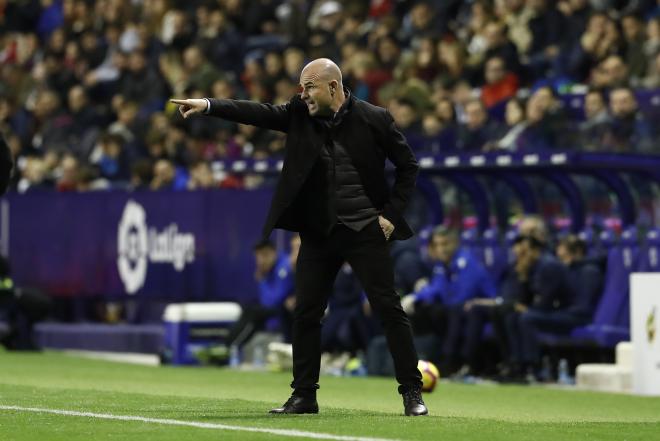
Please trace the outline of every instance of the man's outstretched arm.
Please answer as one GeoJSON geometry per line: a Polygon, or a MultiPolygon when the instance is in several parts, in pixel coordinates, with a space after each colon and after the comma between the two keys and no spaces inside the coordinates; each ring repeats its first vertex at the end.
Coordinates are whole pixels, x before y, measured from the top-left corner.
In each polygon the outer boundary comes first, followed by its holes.
{"type": "Polygon", "coordinates": [[[252,125],[260,127],[283,132],[287,132],[289,123],[289,104],[279,105],[263,104],[245,100],[219,99],[203,99],[172,99],[171,102],[180,105],[179,110],[183,117],[187,118],[195,114],[206,114],[243,124],[252,125]]]}

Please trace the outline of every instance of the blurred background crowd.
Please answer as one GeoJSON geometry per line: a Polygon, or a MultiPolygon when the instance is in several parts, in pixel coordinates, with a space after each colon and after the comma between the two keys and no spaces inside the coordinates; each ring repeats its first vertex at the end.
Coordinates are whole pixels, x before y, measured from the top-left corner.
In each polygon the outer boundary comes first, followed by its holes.
{"type": "Polygon", "coordinates": [[[572,149],[656,153],[658,101],[647,97],[660,85],[660,1],[648,0],[450,0],[430,2],[403,0],[340,1],[268,0],[97,0],[0,0],[0,130],[8,141],[18,165],[12,188],[20,193],[34,190],[81,191],[115,188],[142,189],[252,188],[261,184],[258,176],[234,176],[212,166],[215,160],[248,158],[261,159],[282,156],[284,135],[211,118],[182,119],[167,100],[172,97],[240,98],[282,104],[298,91],[299,73],[307,61],[321,56],[335,59],[344,71],[345,83],[355,96],[388,108],[417,155],[504,150],[572,149]]]}

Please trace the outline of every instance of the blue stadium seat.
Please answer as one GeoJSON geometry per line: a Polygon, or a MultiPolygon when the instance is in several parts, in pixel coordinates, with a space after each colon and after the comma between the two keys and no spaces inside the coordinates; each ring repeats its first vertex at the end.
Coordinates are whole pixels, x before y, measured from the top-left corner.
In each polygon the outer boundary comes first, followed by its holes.
{"type": "MultiPolygon", "coordinates": [[[[579,341],[590,341],[604,347],[614,347],[618,342],[628,340],[630,336],[629,323],[629,275],[636,270],[639,256],[639,247],[637,239],[637,230],[633,228],[624,231],[618,244],[611,246],[608,253],[604,290],[595,312],[592,325],[575,329],[572,333],[572,337],[579,341]]],[[[611,239],[607,234],[600,238],[611,239]]]]}
{"type": "Polygon", "coordinates": [[[644,245],[640,251],[639,268],[639,272],[660,272],[660,229],[656,228],[648,231],[646,235],[646,240],[644,245]]]}
{"type": "Polygon", "coordinates": [[[597,240],[597,236],[595,232],[592,227],[586,227],[576,235],[585,242],[587,251],[587,257],[593,257],[601,255],[603,252],[602,248],[600,244],[597,240]]]}
{"type": "Polygon", "coordinates": [[[512,261],[514,258],[512,250],[513,243],[519,233],[517,227],[511,227],[505,234],[504,241],[504,245],[507,255],[507,261],[512,261]]]}
{"type": "Polygon", "coordinates": [[[618,239],[617,235],[614,231],[610,229],[606,229],[601,232],[599,236],[599,245],[601,249],[604,253],[609,253],[609,250],[613,248],[614,246],[618,244],[618,239]]]}
{"type": "Polygon", "coordinates": [[[484,265],[495,281],[499,281],[509,262],[508,250],[499,239],[498,235],[498,231],[495,227],[485,230],[482,236],[482,260],[484,265]]]}
{"type": "Polygon", "coordinates": [[[481,251],[481,242],[478,230],[475,228],[471,228],[462,231],[461,236],[461,248],[466,249],[480,260],[484,260],[482,258],[483,253],[481,251]]]}

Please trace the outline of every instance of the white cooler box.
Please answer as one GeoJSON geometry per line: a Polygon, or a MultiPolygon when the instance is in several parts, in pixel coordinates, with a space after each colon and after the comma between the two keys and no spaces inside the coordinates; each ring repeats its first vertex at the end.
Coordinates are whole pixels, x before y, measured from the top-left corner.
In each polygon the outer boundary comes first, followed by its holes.
{"type": "Polygon", "coordinates": [[[190,365],[199,364],[194,355],[196,351],[215,345],[223,343],[232,325],[239,319],[242,310],[239,304],[231,302],[218,302],[214,303],[192,303],[170,304],[165,310],[163,319],[165,326],[165,356],[172,365],[190,365]]]}

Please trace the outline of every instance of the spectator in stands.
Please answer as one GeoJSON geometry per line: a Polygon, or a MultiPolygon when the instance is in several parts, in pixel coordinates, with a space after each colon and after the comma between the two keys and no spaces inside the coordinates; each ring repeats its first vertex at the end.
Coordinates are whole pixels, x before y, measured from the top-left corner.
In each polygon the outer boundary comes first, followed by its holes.
{"type": "Polygon", "coordinates": [[[465,104],[465,114],[466,118],[465,123],[460,126],[458,132],[457,148],[463,152],[479,152],[483,150],[487,147],[488,143],[495,139],[501,131],[497,124],[489,119],[488,114],[482,102],[477,99],[472,99],[465,104]]]}
{"type": "Polygon", "coordinates": [[[593,13],[589,0],[564,0],[557,3],[558,10],[565,16],[565,27],[562,31],[562,48],[566,49],[571,47],[573,43],[579,41],[587,27],[590,15],[593,13]]]}
{"type": "Polygon", "coordinates": [[[448,146],[447,144],[442,142],[442,137],[444,128],[439,118],[434,114],[428,114],[423,117],[422,124],[422,131],[420,152],[436,154],[446,150],[448,146]]]}
{"type": "Polygon", "coordinates": [[[52,188],[47,178],[46,174],[47,172],[45,163],[41,158],[34,156],[25,157],[22,173],[22,177],[18,183],[17,187],[17,191],[21,193],[46,190],[52,188]]]}
{"type": "Polygon", "coordinates": [[[585,120],[579,125],[580,137],[580,142],[582,150],[593,151],[603,148],[600,144],[606,128],[610,121],[610,117],[608,112],[607,105],[603,92],[599,90],[591,90],[585,95],[584,104],[584,112],[585,120]]]}
{"type": "Polygon", "coordinates": [[[656,16],[648,21],[646,25],[646,39],[644,43],[644,54],[649,60],[653,60],[658,53],[660,53],[660,16],[656,16]]]}
{"type": "Polygon", "coordinates": [[[403,26],[401,30],[401,36],[406,45],[413,45],[417,43],[419,38],[431,35],[433,35],[435,31],[434,26],[434,10],[428,2],[418,2],[413,5],[408,14],[403,21],[403,26]]]}
{"type": "Polygon", "coordinates": [[[38,151],[56,150],[59,151],[66,149],[70,120],[64,115],[60,97],[55,91],[46,89],[37,93],[32,112],[32,119],[29,124],[31,125],[29,134],[30,140],[29,139],[31,149],[38,151]]]}
{"type": "Polygon", "coordinates": [[[195,89],[203,91],[209,91],[213,83],[222,76],[214,66],[207,60],[199,47],[195,45],[187,47],[183,54],[183,76],[180,84],[174,85],[173,88],[176,91],[182,91],[188,89],[195,89]]]}
{"type": "Polygon", "coordinates": [[[138,103],[141,106],[147,106],[148,109],[158,109],[163,107],[163,97],[169,95],[164,82],[158,72],[149,65],[145,54],[139,50],[135,50],[128,56],[128,62],[127,69],[122,72],[119,84],[118,93],[122,95],[124,99],[138,103]]]}
{"type": "Polygon", "coordinates": [[[457,120],[456,113],[453,102],[451,98],[447,96],[441,96],[436,103],[434,110],[434,114],[440,119],[440,121],[444,127],[450,126],[455,127],[457,120]]]}
{"type": "Polygon", "coordinates": [[[449,38],[443,38],[437,44],[436,48],[438,63],[438,72],[433,81],[445,90],[451,85],[459,81],[463,78],[466,62],[466,56],[465,49],[460,42],[449,38]]]}
{"type": "Polygon", "coordinates": [[[136,191],[149,190],[153,177],[153,166],[150,160],[146,159],[142,159],[135,162],[131,165],[131,175],[129,189],[136,191]]]}
{"type": "MultiPolygon", "coordinates": [[[[227,18],[225,11],[217,9],[212,9],[210,13],[206,26],[200,29],[198,33],[197,43],[207,58],[219,69],[236,77],[240,74],[241,66],[241,61],[244,49],[244,42],[236,28],[231,24],[227,18]]],[[[198,17],[201,16],[198,9],[198,17]]]]}
{"type": "Polygon", "coordinates": [[[506,0],[501,7],[502,11],[500,13],[503,18],[508,30],[508,37],[516,47],[519,54],[523,55],[527,54],[532,42],[532,35],[529,26],[529,22],[533,16],[533,12],[531,8],[526,7],[525,0],[506,0]]]}
{"type": "Polygon", "coordinates": [[[423,122],[426,138],[424,141],[424,151],[431,153],[447,152],[455,150],[457,133],[458,129],[453,101],[448,97],[440,97],[435,105],[434,111],[431,115],[437,119],[431,121],[431,125],[432,129],[428,128],[428,122],[423,122]],[[433,127],[437,121],[438,127],[433,127]]]}
{"type": "Polygon", "coordinates": [[[532,95],[527,102],[526,115],[528,124],[520,138],[520,147],[524,150],[551,150],[556,148],[560,148],[564,149],[573,147],[572,132],[564,113],[561,108],[555,92],[551,87],[545,86],[536,90],[532,95]]]}
{"type": "Polygon", "coordinates": [[[100,138],[97,145],[91,155],[90,161],[98,167],[101,177],[113,182],[128,181],[130,176],[130,157],[125,148],[125,141],[123,137],[116,134],[106,134],[100,138]]]}
{"type": "Polygon", "coordinates": [[[478,260],[467,250],[460,248],[460,240],[457,232],[443,227],[436,227],[433,231],[429,245],[429,255],[436,263],[433,269],[433,276],[427,285],[418,285],[418,290],[402,299],[402,305],[411,318],[414,331],[419,335],[432,333],[443,336],[441,370],[448,373],[456,369],[460,354],[459,349],[465,321],[465,304],[475,298],[493,298],[496,291],[494,282],[478,260]]]}
{"type": "Polygon", "coordinates": [[[646,88],[652,89],[656,88],[660,88],[660,49],[655,56],[650,62],[648,71],[645,77],[642,82],[642,85],[646,88]]]}
{"type": "Polygon", "coordinates": [[[466,64],[469,68],[464,71],[472,85],[480,83],[481,71],[488,47],[486,31],[489,23],[493,22],[493,13],[490,3],[483,1],[476,1],[464,7],[466,15],[464,21],[459,18],[459,22],[464,28],[462,38],[466,47],[467,55],[467,59],[466,64]]]}
{"type": "Polygon", "coordinates": [[[503,58],[495,56],[488,59],[485,64],[485,69],[484,73],[485,83],[481,90],[481,98],[485,106],[489,109],[502,102],[512,97],[516,94],[518,87],[518,77],[508,69],[503,58]]]}
{"type": "Polygon", "coordinates": [[[422,125],[419,117],[419,113],[412,101],[405,99],[403,100],[397,100],[396,105],[393,109],[392,115],[399,130],[403,133],[407,140],[413,151],[419,151],[422,147],[423,142],[420,134],[422,125]]]}
{"type": "Polygon", "coordinates": [[[113,99],[113,107],[118,118],[108,126],[108,133],[114,135],[118,135],[127,143],[136,148],[141,144],[144,133],[144,128],[138,118],[139,108],[137,102],[126,100],[123,96],[117,95],[113,99]]]}
{"type": "Polygon", "coordinates": [[[638,83],[641,78],[643,78],[647,70],[647,66],[650,58],[644,53],[645,35],[644,25],[641,18],[634,14],[629,14],[624,16],[621,20],[624,44],[624,63],[627,67],[628,74],[630,75],[629,81],[632,83],[638,83]]]}
{"type": "Polygon", "coordinates": [[[429,37],[425,37],[420,39],[416,50],[414,68],[414,76],[419,79],[425,82],[431,82],[436,77],[439,72],[439,68],[436,56],[436,51],[433,39],[429,37]]]}
{"type": "Polygon", "coordinates": [[[654,130],[650,123],[639,110],[636,98],[633,91],[628,87],[619,87],[612,90],[609,95],[610,111],[611,118],[605,129],[601,142],[601,148],[607,151],[616,152],[640,152],[653,153],[657,151],[654,145],[654,130]]]}
{"type": "Polygon", "coordinates": [[[517,151],[520,147],[520,143],[519,139],[524,132],[528,125],[525,115],[525,109],[524,104],[519,98],[510,98],[506,104],[505,113],[506,131],[504,135],[498,140],[494,146],[495,149],[500,149],[512,151],[517,151]]]}
{"type": "MultiPolygon", "coordinates": [[[[503,68],[510,74],[514,75],[517,79],[521,72],[521,68],[518,51],[516,47],[506,35],[506,28],[504,24],[496,21],[492,21],[486,26],[484,34],[487,49],[485,53],[485,58],[487,61],[497,57],[501,59],[503,64],[503,68]]],[[[486,65],[486,70],[484,78],[488,82],[487,73],[488,68],[486,65]]]]}
{"type": "Polygon", "coordinates": [[[70,154],[66,154],[59,164],[57,175],[59,175],[57,179],[56,186],[57,190],[64,192],[73,191],[77,190],[79,171],[79,162],[77,158],[70,154]]]}
{"type": "Polygon", "coordinates": [[[300,48],[296,47],[288,47],[284,52],[284,68],[286,75],[290,80],[294,82],[298,80],[299,73],[304,66],[305,62],[305,54],[300,48]]]}
{"type": "Polygon", "coordinates": [[[90,101],[84,86],[76,85],[69,89],[67,98],[68,116],[72,120],[69,129],[69,149],[81,157],[87,157],[92,149],[92,145],[99,131],[98,127],[105,121],[97,111],[90,101]]]}
{"type": "Polygon", "coordinates": [[[187,184],[187,188],[191,190],[200,189],[208,189],[218,187],[210,167],[207,162],[200,161],[190,168],[190,178],[187,184]]]}
{"type": "Polygon", "coordinates": [[[601,62],[592,73],[591,84],[592,88],[597,88],[610,89],[618,87],[623,87],[628,85],[630,81],[629,73],[629,69],[622,57],[618,55],[610,55],[601,62]]]}
{"type": "Polygon", "coordinates": [[[160,159],[153,164],[153,178],[149,187],[153,190],[167,189],[174,190],[182,190],[186,188],[186,177],[181,175],[177,170],[174,164],[169,159],[160,159]]]}
{"type": "Polygon", "coordinates": [[[264,329],[272,331],[279,330],[280,321],[285,311],[285,306],[288,297],[292,296],[294,291],[294,280],[290,257],[284,253],[278,254],[273,243],[266,240],[256,244],[254,248],[255,261],[256,265],[255,278],[258,284],[258,303],[246,304],[242,305],[241,317],[232,327],[224,342],[225,350],[233,345],[242,346],[257,332],[264,329]]]}
{"type": "Polygon", "coordinates": [[[589,18],[585,32],[581,36],[578,40],[574,40],[572,47],[567,48],[565,72],[566,73],[579,81],[583,81],[587,78],[594,67],[609,54],[617,53],[619,48],[618,41],[618,34],[614,26],[611,18],[604,12],[594,12],[589,18]]]}
{"type": "Polygon", "coordinates": [[[527,2],[528,6],[532,11],[532,15],[527,25],[531,34],[531,42],[527,54],[529,58],[529,68],[538,76],[542,76],[552,63],[559,53],[559,47],[562,41],[562,32],[565,27],[565,18],[557,9],[554,1],[544,0],[531,0],[527,2]]]}

